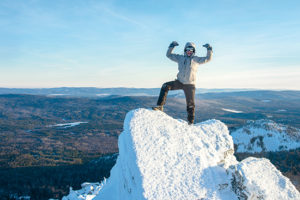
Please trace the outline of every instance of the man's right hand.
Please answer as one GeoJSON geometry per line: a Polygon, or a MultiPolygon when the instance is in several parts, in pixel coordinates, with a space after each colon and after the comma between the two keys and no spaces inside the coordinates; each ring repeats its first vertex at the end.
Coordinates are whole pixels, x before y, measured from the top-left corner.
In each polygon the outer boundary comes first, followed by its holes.
{"type": "Polygon", "coordinates": [[[173,41],[169,46],[169,48],[175,48],[173,47],[180,45],[175,41],[173,41]]]}

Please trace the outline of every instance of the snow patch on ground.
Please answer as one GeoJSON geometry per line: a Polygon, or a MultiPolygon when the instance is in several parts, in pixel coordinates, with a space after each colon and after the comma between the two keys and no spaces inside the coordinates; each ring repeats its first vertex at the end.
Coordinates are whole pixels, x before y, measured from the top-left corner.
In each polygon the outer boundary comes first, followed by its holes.
{"type": "Polygon", "coordinates": [[[284,109],[280,109],[275,112],[284,112],[288,111],[284,109]]]}
{"type": "Polygon", "coordinates": [[[119,155],[116,163],[111,172],[111,176],[100,184],[84,184],[81,190],[75,191],[71,190],[69,195],[62,200],[67,200],[89,199],[98,200],[201,200],[219,200],[264,199],[268,200],[281,199],[300,199],[300,194],[286,177],[285,177],[266,159],[249,158],[238,163],[233,155],[233,142],[226,125],[217,120],[210,120],[190,126],[184,121],[174,119],[162,112],[143,109],[139,109],[129,112],[125,117],[124,130],[119,137],[119,155]]]}
{"type": "Polygon", "coordinates": [[[152,96],[156,96],[158,95],[153,95],[145,93],[134,93],[120,94],[112,94],[106,93],[102,93],[100,94],[96,94],[96,96],[101,97],[107,97],[113,95],[124,96],[122,97],[129,96],[150,96],[148,97],[152,96]]]}
{"type": "Polygon", "coordinates": [[[107,93],[106,93],[102,93],[100,94],[96,94],[96,96],[101,97],[106,97],[112,95],[107,93]]]}
{"type": "Polygon", "coordinates": [[[69,94],[62,94],[56,93],[58,94],[48,94],[47,96],[51,97],[52,96],[67,96],[69,94]]]}
{"type": "Polygon", "coordinates": [[[71,186],[69,194],[67,197],[63,197],[62,200],[93,200],[99,193],[102,188],[102,187],[106,180],[104,180],[101,184],[97,182],[98,183],[92,183],[86,182],[82,184],[81,185],[82,189],[75,191],[72,188],[71,186]]]}
{"type": "Polygon", "coordinates": [[[243,113],[243,111],[239,111],[231,109],[222,108],[222,110],[229,112],[236,113],[243,113]]]}
{"type": "Polygon", "coordinates": [[[64,128],[68,128],[72,127],[77,126],[84,123],[89,123],[87,122],[73,122],[71,123],[64,123],[60,124],[50,125],[47,127],[57,127],[64,128]]]}

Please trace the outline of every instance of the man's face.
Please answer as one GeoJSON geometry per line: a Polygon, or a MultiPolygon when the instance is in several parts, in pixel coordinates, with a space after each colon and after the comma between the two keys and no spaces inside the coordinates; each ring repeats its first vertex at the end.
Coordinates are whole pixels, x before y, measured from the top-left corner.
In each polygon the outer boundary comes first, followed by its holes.
{"type": "Polygon", "coordinates": [[[186,53],[189,57],[190,56],[193,54],[193,51],[186,51],[186,53]]]}
{"type": "Polygon", "coordinates": [[[194,53],[194,48],[190,47],[187,47],[185,50],[187,55],[190,56],[194,53]]]}

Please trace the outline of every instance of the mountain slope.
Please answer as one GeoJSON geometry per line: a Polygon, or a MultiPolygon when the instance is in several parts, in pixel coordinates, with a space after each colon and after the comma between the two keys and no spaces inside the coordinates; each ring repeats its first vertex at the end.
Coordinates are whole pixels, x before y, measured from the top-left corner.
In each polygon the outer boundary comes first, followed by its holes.
{"type": "Polygon", "coordinates": [[[231,133],[231,135],[233,138],[234,142],[237,146],[237,152],[239,153],[244,152],[253,153],[273,151],[280,151],[293,149],[300,148],[300,130],[296,128],[275,123],[275,122],[271,120],[261,119],[263,120],[248,121],[246,125],[242,127],[231,133]]]}
{"type": "Polygon", "coordinates": [[[84,184],[82,189],[78,191],[71,190],[69,195],[62,200],[86,199],[105,200],[141,200],[145,199],[152,200],[174,200],[179,199],[196,200],[229,199],[227,200],[244,199],[300,199],[300,194],[286,177],[285,177],[266,159],[248,158],[239,163],[233,155],[233,142],[226,126],[218,120],[209,120],[190,127],[185,121],[174,119],[162,112],[138,109],[128,113],[124,123],[124,130],[119,137],[119,156],[116,164],[111,171],[111,175],[109,179],[101,184],[84,184]]]}

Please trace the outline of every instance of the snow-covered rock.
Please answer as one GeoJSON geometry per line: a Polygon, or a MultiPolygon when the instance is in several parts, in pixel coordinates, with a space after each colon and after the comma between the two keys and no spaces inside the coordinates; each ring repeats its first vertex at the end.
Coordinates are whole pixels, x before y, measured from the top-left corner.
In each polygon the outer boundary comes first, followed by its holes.
{"type": "Polygon", "coordinates": [[[231,186],[233,191],[239,196],[239,199],[260,200],[275,200],[300,199],[300,195],[299,193],[289,179],[281,174],[269,160],[264,158],[256,158],[250,157],[245,159],[238,164],[234,166],[230,166],[229,171],[232,169],[231,173],[233,178],[231,182],[231,186]]]}
{"type": "Polygon", "coordinates": [[[210,120],[191,126],[184,121],[174,119],[162,112],[143,109],[138,109],[130,112],[126,115],[123,132],[119,137],[119,155],[109,178],[92,190],[89,185],[78,191],[72,191],[64,200],[90,199],[97,200],[167,200],[221,200],[262,199],[300,199],[300,194],[286,177],[285,177],[266,159],[249,158],[238,163],[233,155],[233,141],[226,126],[218,120],[210,120]],[[85,195],[91,193],[90,197],[85,195]]]}
{"type": "Polygon", "coordinates": [[[104,179],[103,183],[90,183],[86,182],[82,184],[81,185],[82,189],[75,191],[74,191],[71,186],[69,194],[67,197],[63,197],[63,199],[61,200],[91,200],[95,198],[99,193],[99,192],[104,184],[105,184],[106,179],[105,181],[104,179]]]}
{"type": "Polygon", "coordinates": [[[300,130],[296,128],[275,123],[275,122],[271,120],[261,119],[263,120],[248,121],[246,125],[232,132],[231,135],[233,138],[234,142],[237,146],[236,151],[240,153],[243,152],[255,153],[265,151],[263,152],[272,151],[280,151],[293,149],[300,148],[300,130]]]}

